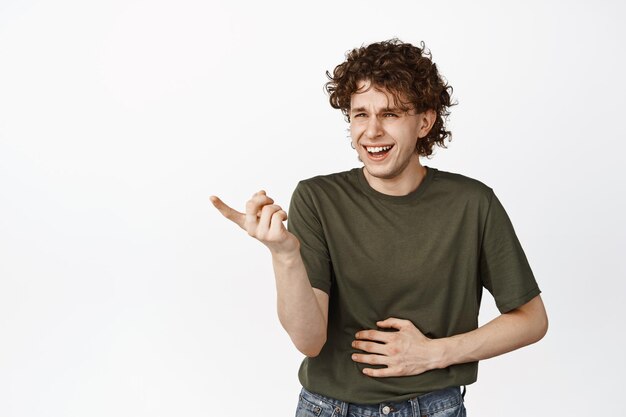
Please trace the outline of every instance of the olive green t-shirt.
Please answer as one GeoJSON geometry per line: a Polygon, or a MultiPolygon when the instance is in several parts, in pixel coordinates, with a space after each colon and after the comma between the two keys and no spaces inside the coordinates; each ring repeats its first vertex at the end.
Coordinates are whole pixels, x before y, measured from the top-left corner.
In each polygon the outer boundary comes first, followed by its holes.
{"type": "Polygon", "coordinates": [[[492,294],[499,310],[504,313],[522,305],[541,293],[508,216],[492,189],[478,180],[426,166],[426,175],[416,191],[404,196],[390,196],[376,191],[367,183],[361,168],[305,180],[298,183],[290,202],[288,228],[300,239],[302,256],[311,285],[328,293],[330,298],[327,341],[318,357],[304,359],[299,371],[300,382],[308,390],[345,401],[364,404],[403,400],[424,393],[454,385],[466,385],[476,381],[478,362],[455,365],[414,376],[379,378],[365,376],[361,369],[372,366],[354,362],[350,355],[357,351],[350,346],[357,331],[377,328],[375,322],[391,317],[409,320],[429,338],[440,338],[467,332],[477,328],[483,286],[492,294]]]}

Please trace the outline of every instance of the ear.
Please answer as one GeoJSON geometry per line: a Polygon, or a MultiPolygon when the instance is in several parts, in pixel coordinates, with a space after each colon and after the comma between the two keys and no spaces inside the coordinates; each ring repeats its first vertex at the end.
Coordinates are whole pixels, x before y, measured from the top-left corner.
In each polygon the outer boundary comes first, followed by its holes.
{"type": "Polygon", "coordinates": [[[437,114],[435,110],[429,109],[418,115],[421,124],[418,135],[418,138],[423,138],[428,135],[437,118],[437,114]]]}

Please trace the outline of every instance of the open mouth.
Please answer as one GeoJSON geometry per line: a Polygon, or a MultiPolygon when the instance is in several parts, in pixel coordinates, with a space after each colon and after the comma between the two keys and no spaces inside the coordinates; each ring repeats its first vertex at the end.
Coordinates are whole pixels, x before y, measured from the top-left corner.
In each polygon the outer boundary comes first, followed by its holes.
{"type": "Polygon", "coordinates": [[[383,159],[393,147],[393,145],[386,145],[382,146],[364,146],[364,147],[368,154],[372,159],[383,159]]]}

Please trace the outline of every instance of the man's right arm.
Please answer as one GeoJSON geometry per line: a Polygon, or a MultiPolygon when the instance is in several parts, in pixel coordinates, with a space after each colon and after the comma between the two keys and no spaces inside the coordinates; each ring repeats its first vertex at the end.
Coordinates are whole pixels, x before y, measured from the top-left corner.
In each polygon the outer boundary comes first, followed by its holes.
{"type": "Polygon", "coordinates": [[[287,219],[287,213],[262,191],[254,194],[246,205],[246,213],[237,212],[213,195],[210,201],[224,216],[248,232],[249,235],[262,242],[271,252],[277,288],[277,307],[279,319],[297,349],[307,356],[313,357],[318,355],[326,341],[328,310],[328,294],[311,286],[300,252],[300,243],[296,237],[286,229],[283,222],[287,219]]]}
{"type": "Polygon", "coordinates": [[[272,254],[272,258],[277,290],[277,308],[279,319],[297,349],[308,357],[313,357],[317,356],[326,342],[329,298],[325,292],[316,288],[312,288],[299,251],[289,254],[272,254]]]}

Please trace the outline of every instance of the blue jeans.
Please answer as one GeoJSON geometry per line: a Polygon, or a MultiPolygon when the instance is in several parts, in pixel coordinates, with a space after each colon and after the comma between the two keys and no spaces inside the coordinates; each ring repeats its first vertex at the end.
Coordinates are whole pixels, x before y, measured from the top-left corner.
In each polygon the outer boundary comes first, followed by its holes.
{"type": "Polygon", "coordinates": [[[310,392],[303,388],[300,394],[296,417],[431,417],[466,417],[466,412],[463,400],[464,394],[459,387],[452,387],[428,393],[405,401],[376,404],[357,404],[349,403],[310,392]]]}

